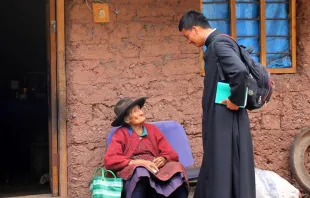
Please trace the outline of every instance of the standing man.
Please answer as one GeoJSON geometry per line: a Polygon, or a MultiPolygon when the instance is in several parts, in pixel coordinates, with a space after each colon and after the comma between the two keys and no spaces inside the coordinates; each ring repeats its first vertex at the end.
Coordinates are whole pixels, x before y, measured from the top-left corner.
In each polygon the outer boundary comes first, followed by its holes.
{"type": "Polygon", "coordinates": [[[239,57],[239,50],[237,45],[232,39],[227,36],[222,35],[219,31],[212,29],[208,21],[204,15],[197,11],[189,11],[184,14],[179,23],[179,31],[182,32],[189,42],[197,47],[202,47],[206,45],[207,49],[204,55],[205,68],[204,87],[202,101],[203,114],[202,125],[203,148],[204,154],[198,182],[195,193],[194,198],[255,198],[255,175],[252,139],[250,131],[248,115],[246,109],[238,107],[243,105],[245,97],[248,72],[246,67],[239,57]],[[220,64],[227,83],[229,83],[231,90],[231,96],[223,101],[222,104],[216,104],[215,101],[217,84],[220,80],[217,64],[220,64]]]}

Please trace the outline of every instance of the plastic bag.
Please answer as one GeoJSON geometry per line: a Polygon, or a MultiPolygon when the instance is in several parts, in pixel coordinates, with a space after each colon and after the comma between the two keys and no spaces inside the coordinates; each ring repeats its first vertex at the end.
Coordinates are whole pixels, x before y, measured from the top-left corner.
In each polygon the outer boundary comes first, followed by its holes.
{"type": "Polygon", "coordinates": [[[271,171],[263,170],[256,168],[255,167],[255,172],[256,192],[256,198],[300,198],[300,194],[299,190],[292,185],[287,181],[281,177],[277,174],[271,171]]]}

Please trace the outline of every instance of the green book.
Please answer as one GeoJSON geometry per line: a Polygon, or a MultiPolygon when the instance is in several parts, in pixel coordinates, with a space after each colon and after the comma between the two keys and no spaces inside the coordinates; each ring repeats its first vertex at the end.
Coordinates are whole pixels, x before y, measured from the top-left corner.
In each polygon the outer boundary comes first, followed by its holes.
{"type": "MultiPolygon", "coordinates": [[[[229,84],[228,83],[218,82],[217,87],[215,102],[217,104],[221,104],[222,101],[228,98],[231,94],[231,89],[229,84]]],[[[245,96],[244,105],[238,107],[242,108],[245,108],[247,102],[248,88],[246,90],[245,96]]]]}

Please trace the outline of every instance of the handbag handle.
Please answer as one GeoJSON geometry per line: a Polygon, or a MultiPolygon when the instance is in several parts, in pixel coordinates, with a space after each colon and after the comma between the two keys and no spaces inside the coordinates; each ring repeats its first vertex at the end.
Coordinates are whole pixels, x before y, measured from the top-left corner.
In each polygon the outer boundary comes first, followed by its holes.
{"type": "Polygon", "coordinates": [[[101,173],[102,180],[104,180],[106,173],[107,172],[111,173],[114,177],[115,179],[116,177],[116,175],[110,170],[106,170],[106,171],[102,168],[97,168],[94,174],[94,178],[97,174],[98,172],[99,171],[101,170],[102,175],[101,173]]]}
{"type": "Polygon", "coordinates": [[[94,178],[97,174],[99,170],[100,171],[101,169],[102,175],[102,179],[104,179],[104,176],[105,172],[103,168],[97,168],[94,174],[94,178]]]}
{"type": "Polygon", "coordinates": [[[110,170],[107,170],[105,171],[111,173],[114,177],[115,179],[116,177],[116,176],[114,172],[110,170]]]}

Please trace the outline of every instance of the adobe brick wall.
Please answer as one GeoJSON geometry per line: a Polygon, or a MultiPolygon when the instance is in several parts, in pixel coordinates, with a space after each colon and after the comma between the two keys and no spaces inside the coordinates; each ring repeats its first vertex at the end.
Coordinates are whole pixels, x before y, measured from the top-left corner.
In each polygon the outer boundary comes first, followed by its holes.
{"type": "Polygon", "coordinates": [[[199,75],[199,50],[188,44],[178,31],[178,20],[187,9],[199,9],[199,1],[171,0],[124,0],[110,1],[110,23],[104,24],[94,24],[91,13],[83,0],[78,1],[68,1],[66,5],[67,41],[66,45],[68,90],[68,145],[69,197],[75,197],[79,196],[84,198],[88,196],[88,183],[92,176],[95,168],[103,165],[103,156],[105,151],[106,137],[114,117],[113,106],[121,96],[127,96],[135,98],[142,96],[149,97],[145,109],[149,121],[156,120],[177,120],[186,126],[194,153],[198,164],[201,153],[200,129],[201,125],[201,112],[200,103],[202,87],[202,79],[199,75]],[[121,10],[119,15],[114,14],[115,9],[121,10]]]}
{"type": "MultiPolygon", "coordinates": [[[[160,120],[176,120],[183,124],[188,134],[197,166],[201,161],[202,152],[201,137],[201,109],[202,79],[199,75],[199,51],[195,47],[188,45],[177,29],[178,20],[185,10],[192,9],[199,9],[199,1],[179,0],[110,0],[110,23],[104,24],[94,24],[91,13],[88,9],[84,0],[66,0],[66,19],[67,35],[66,46],[68,93],[68,167],[69,197],[89,197],[89,188],[88,184],[96,167],[102,166],[106,143],[106,137],[114,117],[113,106],[121,96],[127,96],[135,98],[146,95],[148,99],[145,109],[149,121],[160,120]],[[120,11],[119,15],[114,14],[115,9],[120,11]]],[[[298,73],[293,75],[281,75],[273,76],[275,83],[275,92],[272,102],[262,111],[251,113],[252,127],[255,151],[256,167],[273,170],[291,181],[288,160],[288,152],[290,144],[294,136],[300,129],[310,125],[310,105],[309,101],[310,91],[309,84],[310,71],[307,59],[310,55],[310,38],[307,24],[310,19],[309,9],[310,3],[305,0],[298,0],[298,32],[298,73]]]]}
{"type": "Polygon", "coordinates": [[[255,161],[257,167],[265,169],[273,170],[291,182],[295,183],[292,179],[289,164],[289,149],[295,135],[304,129],[310,126],[310,69],[309,65],[310,49],[310,32],[309,27],[310,23],[310,1],[304,0],[297,0],[297,74],[279,75],[273,75],[272,77],[275,82],[275,91],[271,102],[267,106],[267,107],[258,112],[250,113],[252,131],[254,143],[255,161]]]}

